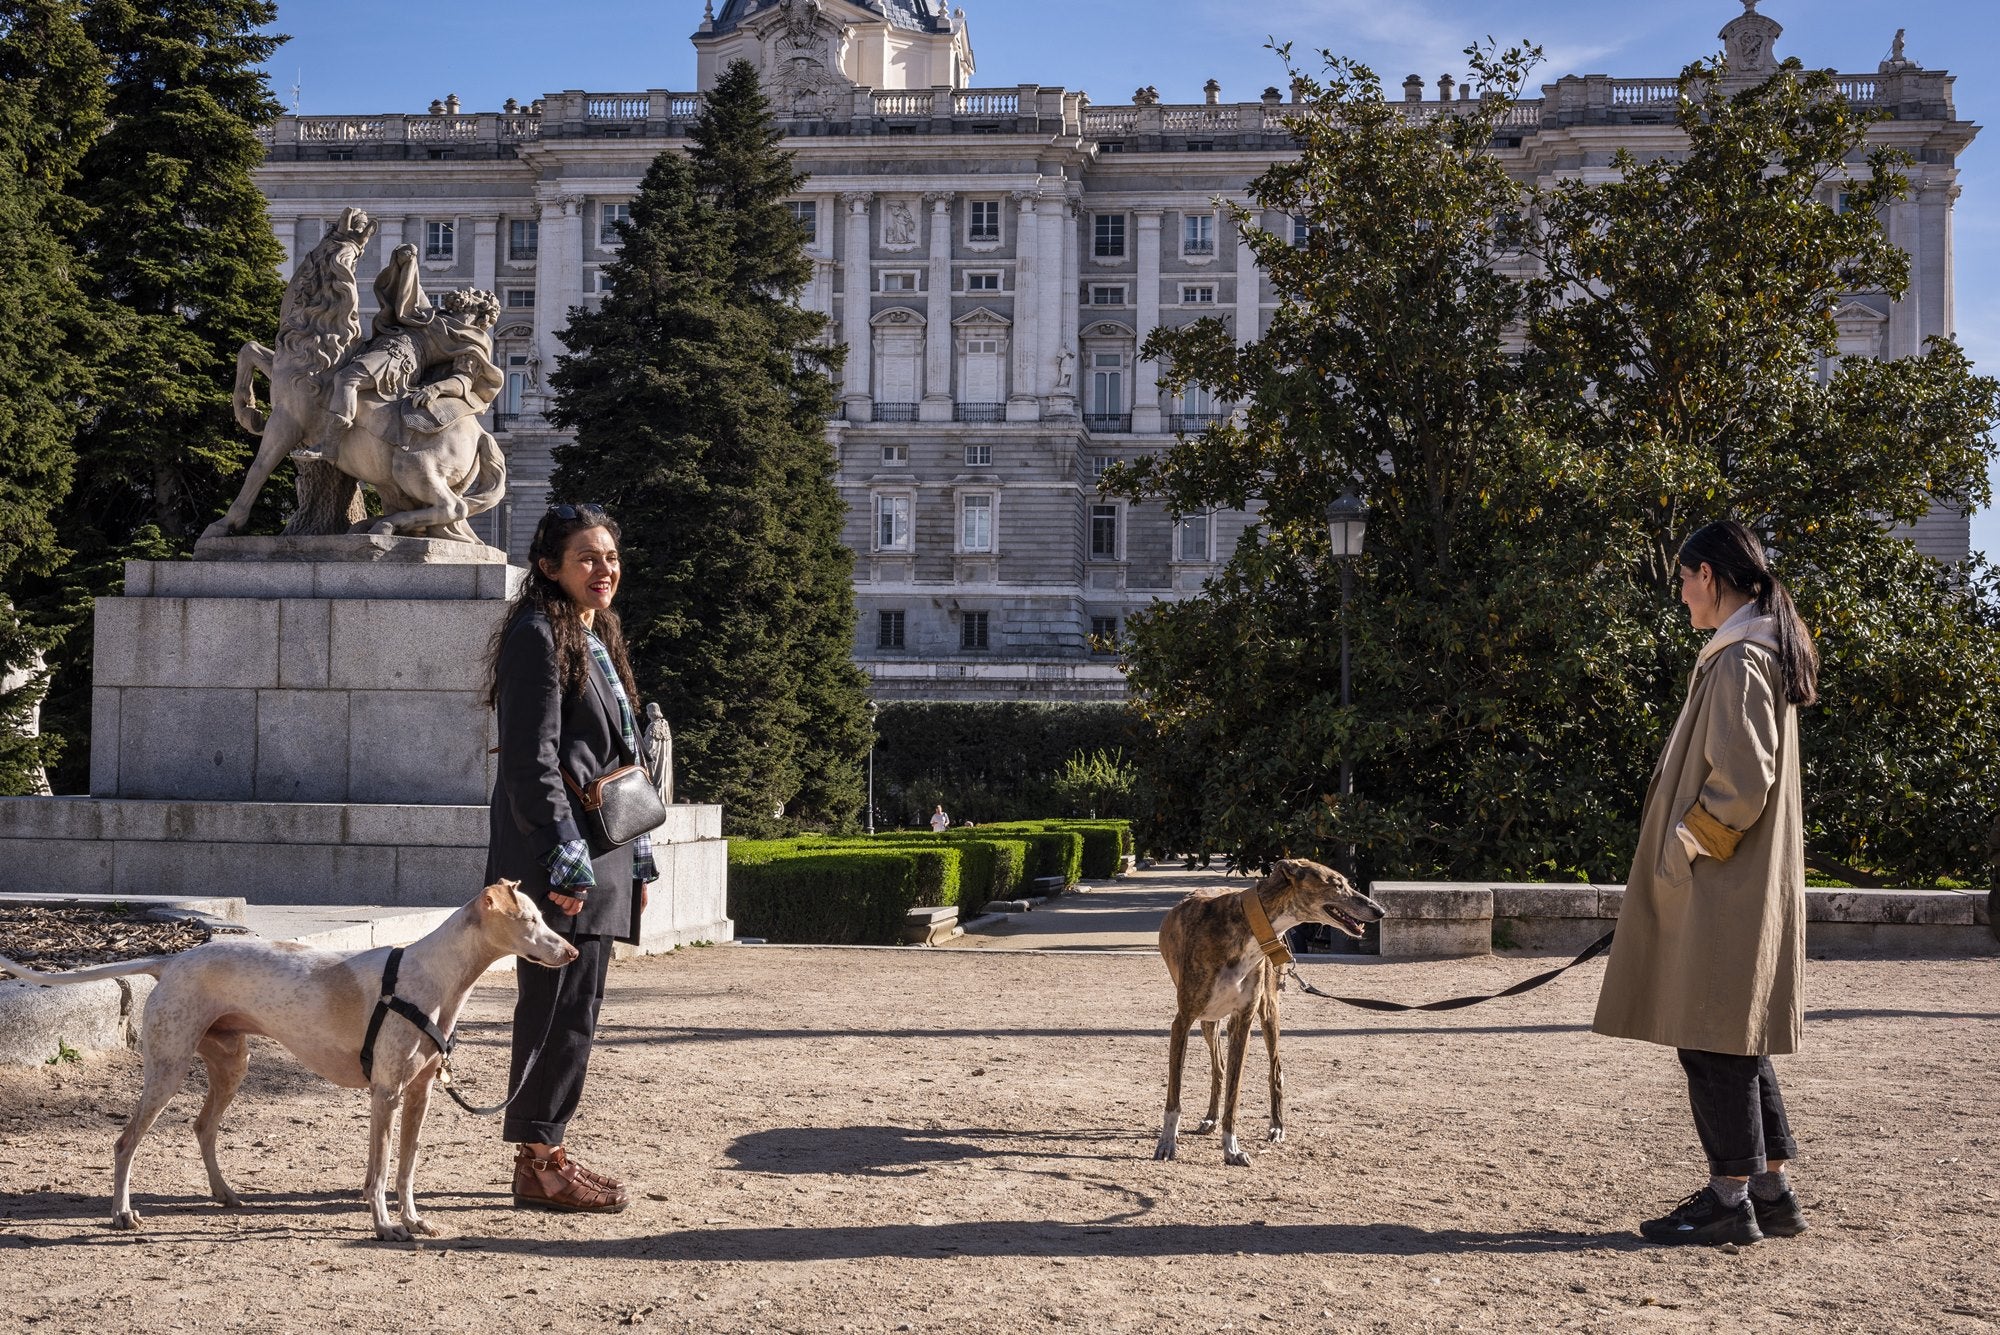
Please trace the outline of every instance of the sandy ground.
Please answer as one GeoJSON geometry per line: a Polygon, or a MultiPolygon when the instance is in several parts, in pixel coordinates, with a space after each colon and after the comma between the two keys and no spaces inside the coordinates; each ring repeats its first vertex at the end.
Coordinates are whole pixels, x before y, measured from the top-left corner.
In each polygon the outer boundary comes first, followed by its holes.
{"type": "MultiPolygon", "coordinates": [[[[366,1113],[360,1095],[327,1087],[260,1039],[249,1079],[224,1128],[224,1164],[251,1207],[233,1212],[208,1203],[190,1126],[202,1085],[198,1073],[141,1150],[134,1182],[146,1233],[107,1231],[110,1144],[139,1083],[137,1055],[91,1058],[79,1066],[0,1072],[0,1324],[35,1331],[248,1329],[254,1331],[561,1330],[626,1324],[693,1330],[1578,1330],[1993,1331],[2000,1323],[2000,986],[1994,960],[1814,963],[1806,1051],[1779,1064],[1806,1152],[1798,1176],[1813,1231],[1734,1252],[1645,1247],[1632,1227],[1703,1180],[1676,1062],[1669,1051],[1587,1035],[1601,962],[1526,997],[1426,1019],[1375,1015],[1285,994],[1290,1139],[1264,1147],[1265,1063],[1254,1046],[1243,1101],[1253,1168],[1225,1168],[1214,1137],[1184,1136],[1179,1162],[1155,1163],[1169,994],[1157,957],[974,950],[801,950],[716,947],[614,966],[599,1054],[570,1143],[583,1160],[631,1176],[636,1202],[623,1216],[576,1218],[513,1211],[498,1130],[437,1099],[418,1190],[446,1238],[419,1244],[377,1244],[358,1201],[366,1113]]],[[[1325,963],[1315,977],[1349,990],[1417,1000],[1504,985],[1542,962],[1505,958],[1443,963],[1325,963]]],[[[491,1097],[511,988],[477,989],[459,1065],[491,1097]]]]}

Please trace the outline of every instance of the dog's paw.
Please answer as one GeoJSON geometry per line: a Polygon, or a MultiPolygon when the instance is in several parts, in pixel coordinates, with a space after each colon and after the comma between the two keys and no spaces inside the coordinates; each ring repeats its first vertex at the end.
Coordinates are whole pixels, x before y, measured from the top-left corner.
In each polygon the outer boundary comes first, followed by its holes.
{"type": "Polygon", "coordinates": [[[1153,1157],[1157,1161],[1170,1161],[1176,1158],[1177,1146],[1174,1140],[1164,1138],[1158,1143],[1153,1157]]]}
{"type": "Polygon", "coordinates": [[[1242,1148],[1234,1135],[1225,1136],[1223,1144],[1223,1157],[1226,1165],[1248,1167],[1251,1162],[1249,1155],[1242,1148]]]}
{"type": "Polygon", "coordinates": [[[231,1188],[224,1186],[212,1193],[212,1199],[219,1205],[226,1208],[236,1209],[245,1207],[241,1197],[231,1188]]]}
{"type": "Polygon", "coordinates": [[[1215,1118],[1204,1118],[1189,1129],[1189,1134],[1205,1134],[1212,1133],[1218,1124],[1215,1118]]]}
{"type": "Polygon", "coordinates": [[[377,1225],[375,1230],[378,1240],[388,1242],[408,1242],[412,1240],[412,1235],[407,1228],[399,1224],[377,1225]]]}
{"type": "Polygon", "coordinates": [[[428,1237],[438,1237],[445,1236],[445,1230],[424,1218],[414,1215],[404,1216],[402,1222],[410,1235],[428,1237]]]}
{"type": "Polygon", "coordinates": [[[110,1222],[109,1226],[114,1229],[130,1231],[137,1231],[141,1229],[142,1223],[140,1214],[134,1209],[128,1209],[115,1215],[110,1222]]]}
{"type": "Polygon", "coordinates": [[[1285,1128],[1281,1125],[1274,1124],[1269,1127],[1267,1134],[1268,1141],[1274,1144],[1283,1142],[1285,1138],[1285,1128]]]}

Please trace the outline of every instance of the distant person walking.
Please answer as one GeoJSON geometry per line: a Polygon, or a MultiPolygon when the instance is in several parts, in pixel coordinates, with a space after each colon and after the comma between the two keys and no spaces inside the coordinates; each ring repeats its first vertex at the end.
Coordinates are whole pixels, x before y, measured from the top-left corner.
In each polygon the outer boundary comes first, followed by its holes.
{"type": "Polygon", "coordinates": [[[617,1212],[629,1199],[621,1182],[576,1164],[564,1150],[565,1130],[581,1098],[614,939],[636,940],[648,882],[657,878],[647,838],[595,854],[584,836],[575,792],[638,754],[635,687],[620,624],[610,608],[621,578],[617,525],[599,507],[560,505],[545,513],[531,541],[528,575],[492,645],[490,700],[497,712],[498,766],[491,807],[487,880],[516,879],[541,908],[551,927],[577,947],[578,959],[558,972],[520,961],[509,1088],[518,1082],[541,1034],[548,1035],[526,1083],[504,1117],[503,1138],[519,1144],[512,1181],[515,1205],[566,1211],[617,1212]]]}
{"type": "Polygon", "coordinates": [[[929,819],[930,826],[934,833],[942,833],[950,827],[951,819],[939,803],[929,819]]]}
{"type": "Polygon", "coordinates": [[[1741,523],[1726,521],[1706,526],[1687,539],[1679,553],[1681,596],[1694,627],[1715,632],[1699,653],[1684,705],[1647,791],[1640,831],[1593,1026],[1597,1033],[1674,1046],[1686,1073],[1695,1128],[1708,1160],[1709,1182],[1665,1216],[1642,1223],[1641,1235],[1660,1243],[1717,1245],[1799,1234],[1807,1227],[1785,1173],[1797,1150],[1770,1056],[1795,1052],[1801,1039],[1805,904],[1797,707],[1816,701],[1817,653],[1785,587],[1769,570],[1759,539],[1741,523]]]}

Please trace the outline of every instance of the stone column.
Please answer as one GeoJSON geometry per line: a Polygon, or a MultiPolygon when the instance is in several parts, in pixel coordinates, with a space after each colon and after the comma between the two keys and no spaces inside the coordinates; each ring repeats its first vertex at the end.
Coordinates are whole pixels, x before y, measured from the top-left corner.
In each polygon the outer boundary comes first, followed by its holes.
{"type": "Polygon", "coordinates": [[[847,348],[844,376],[845,415],[848,421],[868,421],[872,416],[871,358],[872,350],[870,318],[872,308],[871,235],[871,192],[842,193],[839,201],[848,208],[844,222],[842,336],[847,348]]]}
{"type": "Polygon", "coordinates": [[[930,204],[929,260],[926,343],[925,396],[919,408],[919,420],[929,422],[949,422],[953,415],[952,352],[953,346],[951,260],[953,225],[951,191],[928,192],[923,198],[930,204]]]}
{"type": "Polygon", "coordinates": [[[473,286],[481,290],[497,293],[498,242],[497,237],[498,217],[493,214],[471,218],[472,233],[473,286]]]}
{"type": "Polygon", "coordinates": [[[1040,419],[1039,387],[1041,383],[1039,364],[1039,227],[1034,193],[1022,190],[1014,195],[1017,207],[1014,221],[1016,257],[1011,356],[1011,391],[1006,412],[1007,421],[1035,421],[1040,419]]]}
{"type": "Polygon", "coordinates": [[[405,215],[402,226],[402,243],[417,247],[419,261],[423,259],[424,237],[424,219],[419,215],[405,215]]]}
{"type": "MultiPolygon", "coordinates": [[[[1143,209],[1135,212],[1137,239],[1136,345],[1142,346],[1159,321],[1161,210],[1143,209]]],[[[1158,433],[1162,428],[1162,415],[1158,405],[1159,387],[1158,365],[1153,361],[1135,358],[1133,377],[1134,386],[1133,429],[1135,433],[1158,433]]]]}
{"type": "MultiPolygon", "coordinates": [[[[1246,237],[1237,237],[1236,270],[1235,335],[1238,346],[1246,345],[1258,336],[1260,317],[1260,273],[1254,252],[1246,237]]],[[[1263,216],[1260,212],[1249,226],[1263,231],[1263,216]]]]}
{"type": "Polygon", "coordinates": [[[1072,293],[1075,287],[1070,277],[1074,260],[1072,238],[1073,228],[1071,208],[1067,199],[1045,199],[1038,210],[1040,273],[1036,323],[1041,332],[1038,362],[1039,393],[1051,413],[1073,412],[1073,405],[1054,403],[1061,350],[1071,345],[1073,298],[1066,311],[1063,298],[1066,285],[1072,293]]]}
{"type": "Polygon", "coordinates": [[[567,326],[569,308],[581,303],[582,197],[556,190],[539,193],[538,256],[536,275],[535,344],[531,352],[529,402],[524,409],[542,413],[548,391],[548,375],[554,370],[557,356],[564,350],[557,335],[567,326]]]}
{"type": "MultiPolygon", "coordinates": [[[[1909,258],[1910,281],[1902,297],[1890,305],[1886,344],[1881,351],[1882,358],[1891,359],[1913,355],[1920,347],[1925,323],[1924,294],[1921,277],[1926,241],[1921,223],[1919,202],[1914,197],[1888,205],[1887,236],[1891,242],[1905,251],[1909,258]]],[[[1919,196],[1923,188],[1920,182],[1912,182],[1911,196],[1919,196]]]]}
{"type": "Polygon", "coordinates": [[[1923,255],[1912,254],[1911,288],[1922,292],[1917,333],[1919,344],[1904,356],[1921,352],[1921,339],[1954,333],[1952,251],[1951,238],[1953,202],[1959,192],[1957,184],[1935,179],[1925,181],[1916,191],[1917,225],[1923,255]]]}

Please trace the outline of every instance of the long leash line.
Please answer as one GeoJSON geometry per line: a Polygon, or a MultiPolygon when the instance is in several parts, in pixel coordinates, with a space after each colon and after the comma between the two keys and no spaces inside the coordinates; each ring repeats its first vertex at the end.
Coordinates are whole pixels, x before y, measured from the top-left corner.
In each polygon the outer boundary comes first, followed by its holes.
{"type": "Polygon", "coordinates": [[[1350,997],[1331,994],[1313,986],[1299,972],[1295,962],[1287,963],[1286,972],[1306,993],[1361,1009],[1382,1012],[1434,1012],[1455,1010],[1501,998],[1516,996],[1543,986],[1570,970],[1600,955],[1612,945],[1615,928],[1587,947],[1567,964],[1531,977],[1496,993],[1455,998],[1415,1005],[1372,998],[1350,997]]]}
{"type": "Polygon", "coordinates": [[[372,1075],[373,1052],[383,1021],[392,1012],[407,1020],[438,1050],[442,1057],[435,1081],[462,1109],[476,1116],[491,1116],[504,1110],[520,1095],[545,1047],[553,1027],[555,1007],[549,1008],[543,1031],[524,1063],[520,1078],[501,1102],[483,1108],[472,1105],[458,1090],[453,1081],[450,1063],[457,1036],[444,1036],[424,1011],[394,993],[403,947],[394,947],[385,961],[379,998],[365,1034],[360,1056],[364,1076],[372,1075]]]}

